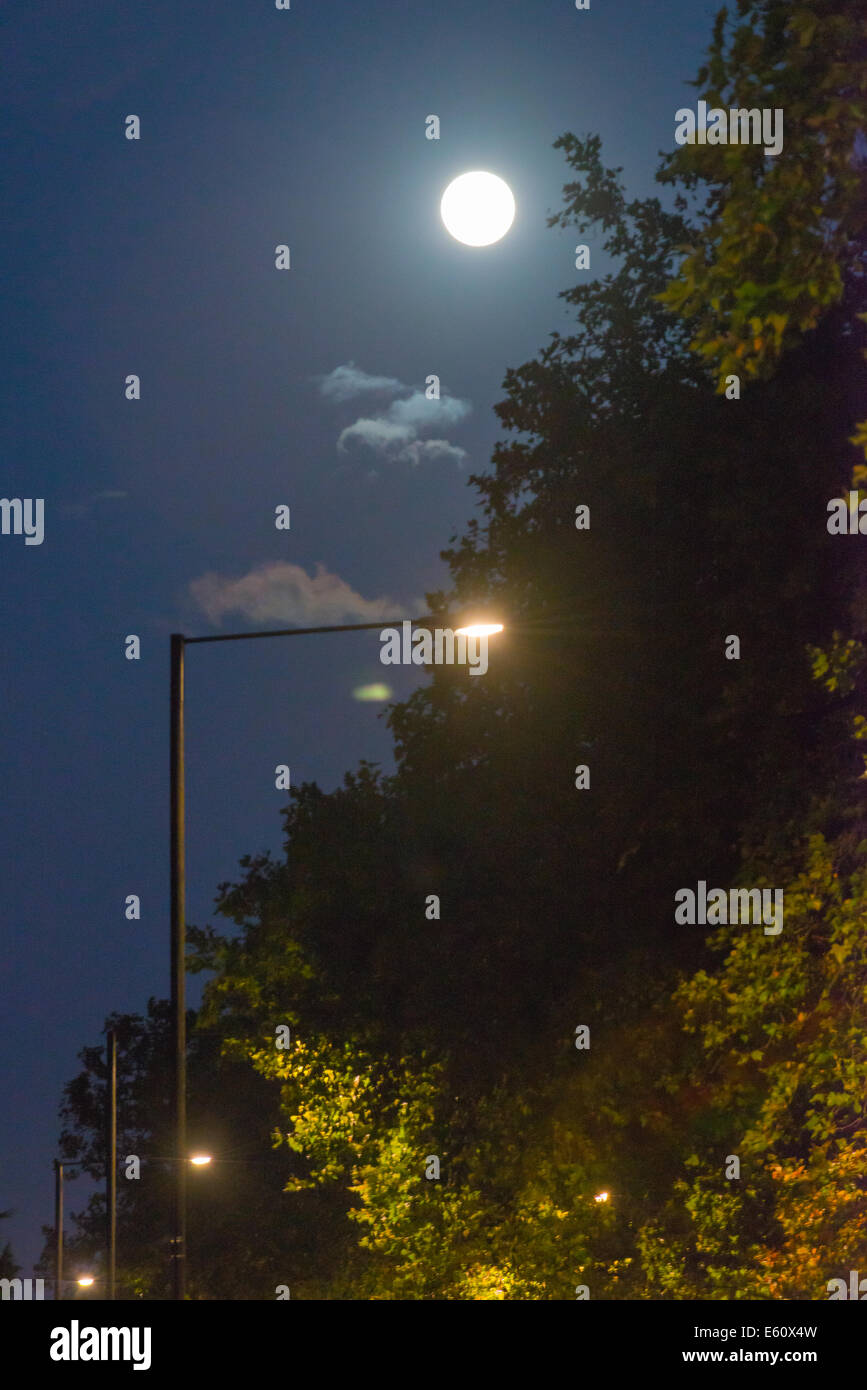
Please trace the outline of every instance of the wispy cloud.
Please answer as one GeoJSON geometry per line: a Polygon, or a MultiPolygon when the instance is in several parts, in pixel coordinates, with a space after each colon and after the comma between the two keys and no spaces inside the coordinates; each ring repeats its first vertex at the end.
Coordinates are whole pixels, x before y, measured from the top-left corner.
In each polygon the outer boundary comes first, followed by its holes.
{"type": "Polygon", "coordinates": [[[344,429],[338,437],[337,446],[340,451],[346,451],[348,445],[354,442],[363,444],[374,450],[386,453],[395,446],[400,446],[416,439],[416,430],[411,426],[395,424],[385,418],[359,418],[354,424],[344,429]]]}
{"type": "Polygon", "coordinates": [[[458,468],[462,467],[467,455],[465,450],[442,439],[418,440],[407,445],[401,452],[401,456],[415,467],[424,462],[453,462],[458,468]]]}
{"type": "Polygon", "coordinates": [[[421,439],[419,435],[435,430],[439,435],[461,423],[472,411],[471,403],[444,392],[438,399],[429,399],[425,391],[402,383],[395,378],[369,375],[351,363],[339,366],[326,376],[318,378],[321,394],[331,401],[340,404],[367,393],[393,397],[388,403],[383,403],[374,413],[359,417],[340,431],[337,440],[337,450],[344,454],[365,449],[392,463],[407,463],[416,468],[422,462],[451,462],[460,468],[467,455],[465,450],[443,438],[421,439]]]}
{"type": "Polygon", "coordinates": [[[211,623],[218,626],[226,615],[232,614],[257,622],[309,626],[394,619],[406,606],[386,597],[366,599],[347,583],[318,563],[312,576],[300,566],[283,562],[270,562],[254,568],[240,578],[230,578],[210,571],[189,583],[191,595],[211,623]]]}
{"type": "Polygon", "coordinates": [[[446,395],[436,399],[428,399],[422,391],[414,391],[408,399],[393,401],[387,412],[387,418],[394,423],[410,425],[421,429],[432,428],[444,428],[458,423],[470,414],[472,408],[469,402],[446,395]]]}

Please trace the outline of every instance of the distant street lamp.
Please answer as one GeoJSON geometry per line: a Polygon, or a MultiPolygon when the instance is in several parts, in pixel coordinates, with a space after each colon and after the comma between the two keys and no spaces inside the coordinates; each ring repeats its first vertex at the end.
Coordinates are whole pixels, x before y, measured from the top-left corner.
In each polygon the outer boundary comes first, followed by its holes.
{"type": "MultiPolygon", "coordinates": [[[[55,1301],[63,1300],[63,1290],[65,1283],[74,1281],[65,1281],[63,1277],[64,1252],[63,1231],[63,1187],[67,1169],[74,1168],[79,1169],[84,1165],[80,1162],[68,1163],[54,1159],[55,1179],[55,1291],[54,1295],[55,1301]]],[[[85,1274],[77,1278],[74,1282],[81,1287],[90,1287],[95,1281],[93,1276],[85,1274]]],[[[114,1298],[114,1287],[112,1278],[110,1297],[114,1298]]]]}
{"type": "MultiPolygon", "coordinates": [[[[116,1276],[117,1145],[117,1035],[113,1029],[107,1032],[106,1049],[107,1083],[105,1125],[106,1162],[105,1167],[106,1193],[106,1295],[109,1300],[115,1300],[116,1276]]],[[[81,1168],[81,1163],[66,1164],[55,1158],[55,1300],[62,1298],[63,1272],[63,1185],[65,1168],[81,1168]]]]}
{"type": "Polygon", "coordinates": [[[55,1176],[55,1301],[62,1301],[64,1251],[63,1246],[63,1188],[65,1168],[77,1168],[82,1165],[76,1163],[66,1164],[56,1158],[53,1162],[55,1176]]]}

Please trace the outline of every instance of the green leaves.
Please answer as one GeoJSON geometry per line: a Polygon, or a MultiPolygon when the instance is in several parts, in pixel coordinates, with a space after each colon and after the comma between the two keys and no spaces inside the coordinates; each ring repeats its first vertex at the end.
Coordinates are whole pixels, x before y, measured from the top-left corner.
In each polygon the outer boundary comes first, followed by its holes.
{"type": "Polygon", "coordinates": [[[867,651],[861,642],[853,638],[844,638],[840,631],[834,630],[829,648],[807,647],[814,678],[822,683],[828,692],[844,697],[851,694],[858,678],[863,670],[867,651]]]}
{"type": "Polygon", "coordinates": [[[867,25],[861,0],[840,0],[799,6],[779,27],[781,11],[754,0],[742,7],[742,24],[727,23],[721,11],[708,62],[697,84],[710,105],[780,110],[784,113],[784,146],[778,155],[766,158],[755,145],[685,145],[665,159],[659,179],[695,191],[705,188],[707,201],[695,249],[685,256],[675,280],[659,298],[662,303],[694,324],[693,350],[712,366],[719,382],[734,371],[756,380],[771,376],[784,352],[816,327],[822,314],[841,300],[849,273],[859,273],[864,253],[865,162],[861,145],[867,77],[863,56],[867,25]]]}

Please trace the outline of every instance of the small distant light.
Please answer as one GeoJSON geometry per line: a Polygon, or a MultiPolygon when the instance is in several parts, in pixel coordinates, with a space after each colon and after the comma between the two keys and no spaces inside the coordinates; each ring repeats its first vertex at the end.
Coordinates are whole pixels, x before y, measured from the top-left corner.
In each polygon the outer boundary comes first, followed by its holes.
{"type": "Polygon", "coordinates": [[[190,1161],[194,1166],[204,1166],[210,1164],[212,1160],[211,1155],[202,1154],[199,1154],[191,1156],[190,1161]]]}
{"type": "Polygon", "coordinates": [[[603,1202],[607,1202],[609,1199],[609,1193],[606,1191],[601,1191],[595,1195],[594,1200],[598,1203],[603,1202]]]}
{"type": "Polygon", "coordinates": [[[364,702],[382,702],[391,698],[392,690],[386,683],[373,683],[355,688],[353,692],[353,699],[364,702]]]}
{"type": "Polygon", "coordinates": [[[477,624],[472,624],[455,629],[456,635],[465,635],[471,637],[485,637],[494,635],[504,630],[504,624],[487,624],[479,623],[477,624]]]}
{"type": "Polygon", "coordinates": [[[81,1287],[91,1287],[95,1282],[94,1276],[85,1275],[77,1278],[77,1284],[81,1287]]]}

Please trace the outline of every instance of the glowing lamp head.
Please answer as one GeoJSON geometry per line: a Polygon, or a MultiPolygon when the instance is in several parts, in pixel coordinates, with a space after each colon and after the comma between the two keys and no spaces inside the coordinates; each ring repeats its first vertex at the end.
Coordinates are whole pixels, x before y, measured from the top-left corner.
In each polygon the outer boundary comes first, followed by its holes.
{"type": "Polygon", "coordinates": [[[492,636],[504,630],[504,624],[496,624],[476,623],[463,626],[454,630],[457,635],[463,635],[476,638],[492,636]]]}
{"type": "Polygon", "coordinates": [[[76,1282],[80,1287],[85,1288],[93,1286],[95,1282],[94,1276],[84,1275],[78,1278],[76,1282]]]}
{"type": "Polygon", "coordinates": [[[609,1193],[606,1191],[601,1191],[595,1195],[594,1200],[598,1203],[606,1203],[609,1199],[609,1193]]]}
{"type": "Polygon", "coordinates": [[[202,1154],[198,1154],[191,1156],[190,1161],[192,1165],[200,1167],[208,1165],[212,1162],[212,1158],[210,1155],[202,1154]]]}

